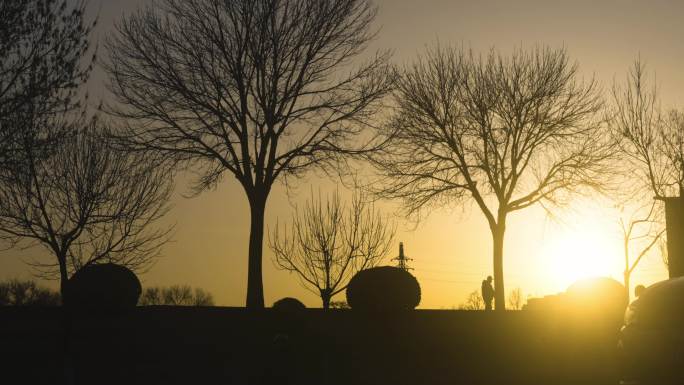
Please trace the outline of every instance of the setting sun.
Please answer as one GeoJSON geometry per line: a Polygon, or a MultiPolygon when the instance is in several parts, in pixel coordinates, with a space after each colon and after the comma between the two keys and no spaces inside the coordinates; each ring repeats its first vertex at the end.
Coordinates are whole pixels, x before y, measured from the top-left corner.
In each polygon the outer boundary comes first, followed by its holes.
{"type": "Polygon", "coordinates": [[[614,278],[621,281],[621,258],[622,254],[619,236],[615,231],[617,225],[611,223],[609,215],[587,214],[585,213],[570,224],[555,227],[542,246],[541,251],[547,262],[544,273],[553,283],[549,285],[559,291],[565,290],[568,286],[580,279],[601,276],[614,278]]]}

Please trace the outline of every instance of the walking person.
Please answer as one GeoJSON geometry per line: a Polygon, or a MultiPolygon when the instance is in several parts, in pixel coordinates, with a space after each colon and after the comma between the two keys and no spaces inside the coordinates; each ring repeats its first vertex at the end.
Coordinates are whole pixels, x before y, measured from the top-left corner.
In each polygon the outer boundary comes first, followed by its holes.
{"type": "Polygon", "coordinates": [[[492,286],[492,277],[488,275],[487,279],[482,281],[481,292],[482,290],[482,297],[484,301],[485,305],[485,311],[492,311],[492,303],[494,296],[494,290],[492,286]]]}

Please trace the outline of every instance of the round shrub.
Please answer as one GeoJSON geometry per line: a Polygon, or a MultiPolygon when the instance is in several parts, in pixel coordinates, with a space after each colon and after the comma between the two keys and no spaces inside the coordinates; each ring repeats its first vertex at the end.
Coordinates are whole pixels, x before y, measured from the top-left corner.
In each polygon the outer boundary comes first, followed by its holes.
{"type": "Polygon", "coordinates": [[[627,305],[627,296],[625,287],[617,281],[611,278],[603,277],[580,280],[572,284],[566,291],[566,299],[569,310],[581,317],[592,319],[600,319],[621,321],[627,305]]]}
{"type": "Polygon", "coordinates": [[[68,306],[76,308],[93,309],[108,309],[117,310],[135,307],[141,294],[142,289],[139,279],[129,268],[111,263],[86,266],[78,271],[69,279],[65,301],[68,306]]]}
{"type": "Polygon", "coordinates": [[[273,309],[280,311],[289,312],[293,312],[300,311],[306,309],[306,306],[302,302],[295,298],[290,297],[286,297],[276,301],[273,305],[273,309]]]}
{"type": "Polygon", "coordinates": [[[420,303],[421,295],[420,287],[415,277],[405,270],[390,266],[382,266],[359,271],[350,281],[346,290],[347,302],[352,309],[379,311],[393,311],[414,309],[420,303]]]}

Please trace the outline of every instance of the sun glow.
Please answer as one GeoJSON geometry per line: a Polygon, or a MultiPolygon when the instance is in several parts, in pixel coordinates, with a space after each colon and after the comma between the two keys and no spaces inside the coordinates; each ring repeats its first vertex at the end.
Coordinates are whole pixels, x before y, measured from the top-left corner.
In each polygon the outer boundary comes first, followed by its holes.
{"type": "Polygon", "coordinates": [[[616,231],[616,224],[605,217],[601,217],[597,213],[582,217],[570,225],[554,227],[545,241],[541,251],[546,262],[545,275],[549,281],[548,285],[558,291],[563,291],[570,285],[580,279],[594,277],[611,277],[621,281],[621,241],[616,231]]]}

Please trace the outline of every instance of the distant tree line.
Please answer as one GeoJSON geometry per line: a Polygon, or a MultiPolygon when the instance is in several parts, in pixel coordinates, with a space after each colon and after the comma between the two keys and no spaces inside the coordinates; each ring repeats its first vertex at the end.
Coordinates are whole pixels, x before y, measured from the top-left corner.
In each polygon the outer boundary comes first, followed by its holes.
{"type": "Polygon", "coordinates": [[[59,293],[50,289],[39,286],[33,280],[26,280],[12,279],[0,283],[0,306],[57,306],[61,305],[61,297],[59,293]]]}
{"type": "Polygon", "coordinates": [[[213,296],[208,292],[200,288],[192,288],[186,285],[173,285],[168,287],[150,287],[144,289],[140,298],[138,305],[143,306],[157,305],[180,306],[214,306],[213,296]]]}
{"type": "MultiPolygon", "coordinates": [[[[27,280],[11,279],[6,281],[0,282],[0,306],[57,306],[61,305],[61,297],[59,292],[40,286],[34,280],[27,280]]],[[[161,305],[174,306],[214,306],[214,302],[212,294],[201,288],[193,288],[187,285],[174,285],[166,287],[149,287],[144,289],[137,304],[140,306],[161,305]]]]}

